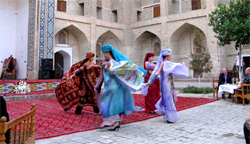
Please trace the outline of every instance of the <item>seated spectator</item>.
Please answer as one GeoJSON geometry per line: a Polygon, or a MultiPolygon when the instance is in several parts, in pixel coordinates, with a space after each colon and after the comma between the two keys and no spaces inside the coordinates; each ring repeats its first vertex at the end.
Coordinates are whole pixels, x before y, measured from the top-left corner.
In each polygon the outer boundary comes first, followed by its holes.
{"type": "MultiPolygon", "coordinates": [[[[9,116],[7,110],[6,103],[5,99],[1,96],[0,97],[0,109],[1,107],[0,112],[0,118],[4,116],[7,118],[7,123],[9,120],[9,116]]],[[[10,131],[8,130],[5,135],[6,138],[5,143],[7,143],[8,144],[9,142],[10,131]]]]}
{"type": "MultiPolygon", "coordinates": [[[[243,83],[244,84],[250,84],[250,67],[248,67],[245,71],[246,78],[245,76],[243,83]]],[[[244,94],[247,94],[247,89],[248,88],[244,87],[244,94]]],[[[242,98],[238,97],[238,102],[241,103],[242,103],[242,98]]],[[[245,103],[248,104],[249,102],[245,97],[245,103]]],[[[242,88],[240,87],[243,85],[239,84],[238,88],[242,88]]],[[[250,91],[250,88],[249,89],[250,91]]]]}
{"type": "MultiPolygon", "coordinates": [[[[222,84],[232,84],[232,77],[229,73],[228,75],[228,72],[226,68],[223,68],[222,72],[219,77],[219,81],[218,86],[220,86],[222,84]]],[[[230,93],[228,98],[231,98],[231,94],[230,93]]],[[[224,95],[223,96],[224,98],[224,95]]]]}
{"type": "Polygon", "coordinates": [[[243,127],[244,133],[246,144],[250,144],[250,119],[246,120],[246,122],[244,124],[244,129],[243,127]]]}

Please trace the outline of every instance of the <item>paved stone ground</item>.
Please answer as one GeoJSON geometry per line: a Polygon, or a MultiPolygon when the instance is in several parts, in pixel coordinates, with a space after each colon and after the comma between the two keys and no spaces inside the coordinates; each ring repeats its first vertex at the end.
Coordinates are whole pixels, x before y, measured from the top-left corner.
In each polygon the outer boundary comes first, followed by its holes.
{"type": "Polygon", "coordinates": [[[193,86],[200,87],[198,86],[203,87],[211,87],[212,89],[212,82],[201,82],[200,85],[197,81],[191,82],[185,82],[181,81],[183,82],[176,81],[178,82],[174,82],[176,88],[178,89],[186,87],[189,85],[189,86],[193,86]]]}
{"type": "MultiPolygon", "coordinates": [[[[92,144],[105,144],[109,143],[116,144],[150,144],[154,143],[169,144],[235,144],[244,144],[243,124],[246,119],[250,118],[250,105],[243,106],[239,104],[237,105],[231,102],[231,98],[226,100],[222,100],[208,104],[178,112],[180,119],[176,124],[170,124],[164,123],[162,117],[159,117],[152,119],[140,122],[130,124],[122,125],[120,130],[117,132],[110,132],[106,130],[94,130],[85,132],[81,132],[63,136],[47,139],[37,140],[35,144],[83,144],[87,143],[92,144]]],[[[203,95],[187,95],[179,93],[178,95],[184,96],[201,97],[211,97],[211,94],[203,95]]]]}

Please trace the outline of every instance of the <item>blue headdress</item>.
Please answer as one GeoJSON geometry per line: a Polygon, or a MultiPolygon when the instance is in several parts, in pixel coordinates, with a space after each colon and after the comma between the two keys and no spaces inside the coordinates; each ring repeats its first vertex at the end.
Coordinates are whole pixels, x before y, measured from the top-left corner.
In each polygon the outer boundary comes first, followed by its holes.
{"type": "Polygon", "coordinates": [[[157,60],[156,66],[151,75],[149,81],[154,77],[160,66],[163,61],[164,61],[163,56],[167,56],[172,55],[172,50],[170,49],[164,49],[160,51],[162,52],[161,53],[159,57],[158,58],[158,62],[157,60]]]}
{"type": "MultiPolygon", "coordinates": [[[[123,54],[117,50],[112,46],[108,44],[109,45],[105,45],[101,47],[102,53],[108,52],[111,51],[115,59],[115,61],[119,62],[122,61],[128,61],[132,62],[127,58],[129,57],[127,57],[123,54]]],[[[145,77],[147,73],[147,71],[141,67],[137,65],[139,70],[141,70],[144,74],[145,77]]]]}

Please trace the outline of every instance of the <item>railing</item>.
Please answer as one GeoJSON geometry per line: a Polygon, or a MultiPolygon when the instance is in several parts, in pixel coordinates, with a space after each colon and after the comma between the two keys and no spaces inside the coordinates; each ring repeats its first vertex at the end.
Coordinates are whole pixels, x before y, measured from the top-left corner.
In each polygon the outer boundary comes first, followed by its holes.
{"type": "Polygon", "coordinates": [[[15,143],[13,144],[34,144],[35,142],[35,117],[36,109],[34,104],[33,104],[30,111],[25,114],[21,115],[21,116],[8,122],[6,122],[6,117],[2,117],[0,120],[0,144],[6,144],[5,141],[5,134],[9,129],[10,131],[10,133],[9,144],[15,143]]]}

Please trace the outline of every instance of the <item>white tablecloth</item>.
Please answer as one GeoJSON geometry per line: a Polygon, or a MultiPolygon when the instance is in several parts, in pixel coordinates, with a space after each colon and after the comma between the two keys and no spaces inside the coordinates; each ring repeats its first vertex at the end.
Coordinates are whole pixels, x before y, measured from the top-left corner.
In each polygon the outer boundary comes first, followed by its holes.
{"type": "Polygon", "coordinates": [[[238,86],[236,85],[228,84],[224,84],[219,86],[218,95],[221,99],[223,92],[227,92],[233,94],[235,89],[237,89],[238,86]]]}

